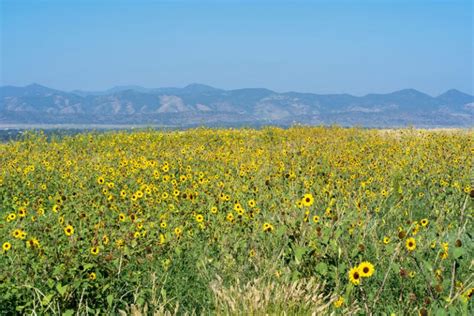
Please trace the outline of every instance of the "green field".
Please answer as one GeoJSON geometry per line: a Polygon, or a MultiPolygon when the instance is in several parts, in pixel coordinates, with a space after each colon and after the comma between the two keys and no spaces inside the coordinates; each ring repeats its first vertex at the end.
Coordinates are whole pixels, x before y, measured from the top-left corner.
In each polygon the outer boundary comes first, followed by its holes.
{"type": "Polygon", "coordinates": [[[470,315],[473,310],[471,296],[474,291],[472,223],[473,207],[473,133],[469,130],[376,130],[330,127],[295,127],[287,129],[269,127],[261,129],[193,129],[185,131],[155,131],[151,130],[90,132],[54,137],[35,132],[0,144],[0,245],[0,313],[11,314],[158,314],[304,314],[451,315],[470,315]]]}

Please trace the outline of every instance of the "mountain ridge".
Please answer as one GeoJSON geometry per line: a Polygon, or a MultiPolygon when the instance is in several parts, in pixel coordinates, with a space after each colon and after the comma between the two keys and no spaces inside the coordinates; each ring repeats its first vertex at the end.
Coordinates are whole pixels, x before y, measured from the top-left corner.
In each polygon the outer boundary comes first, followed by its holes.
{"type": "Polygon", "coordinates": [[[474,96],[455,89],[450,89],[436,97],[411,88],[399,90],[388,93],[370,93],[363,96],[355,96],[347,93],[330,94],[303,93],[294,91],[278,92],[263,88],[248,88],[225,90],[198,83],[192,83],[184,87],[146,88],[135,85],[118,86],[102,91],[61,91],[35,83],[23,87],[7,86],[0,86],[0,124],[48,123],[135,124],[168,125],[183,126],[217,124],[266,124],[289,125],[296,123],[315,125],[330,124],[390,127],[412,125],[423,127],[472,127],[474,120],[474,96]]]}

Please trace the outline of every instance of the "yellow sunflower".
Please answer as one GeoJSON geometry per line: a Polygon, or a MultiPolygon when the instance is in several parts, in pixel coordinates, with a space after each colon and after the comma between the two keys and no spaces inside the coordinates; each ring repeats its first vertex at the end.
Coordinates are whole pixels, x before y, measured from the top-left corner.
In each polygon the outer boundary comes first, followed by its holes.
{"type": "Polygon", "coordinates": [[[360,283],[361,276],[358,267],[353,267],[355,268],[350,269],[348,276],[349,276],[349,281],[353,283],[355,285],[359,285],[360,283]]]}
{"type": "Polygon", "coordinates": [[[309,207],[310,206],[314,203],[314,198],[312,194],[309,193],[304,195],[301,201],[303,206],[309,207]]]}
{"type": "Polygon", "coordinates": [[[416,240],[413,238],[408,238],[406,241],[406,246],[407,250],[412,251],[414,251],[416,248],[416,240]]]}
{"type": "Polygon", "coordinates": [[[202,214],[197,214],[195,217],[195,218],[198,223],[202,223],[204,220],[204,218],[202,214]]]}
{"type": "Polygon", "coordinates": [[[99,253],[99,247],[95,246],[90,249],[90,253],[93,255],[98,255],[99,253]]]}
{"type": "Polygon", "coordinates": [[[73,226],[69,225],[67,225],[64,229],[65,234],[68,236],[69,236],[73,235],[74,231],[74,230],[73,226]]]}
{"type": "Polygon", "coordinates": [[[363,261],[359,266],[359,268],[360,276],[364,278],[370,277],[374,274],[375,270],[373,264],[367,261],[363,261]]]}
{"type": "Polygon", "coordinates": [[[3,251],[6,252],[10,250],[12,246],[11,247],[11,243],[7,242],[4,242],[2,246],[3,251]]]}
{"type": "Polygon", "coordinates": [[[263,231],[266,232],[272,232],[274,228],[273,225],[272,225],[269,223],[264,223],[262,229],[263,227],[263,231]]]}

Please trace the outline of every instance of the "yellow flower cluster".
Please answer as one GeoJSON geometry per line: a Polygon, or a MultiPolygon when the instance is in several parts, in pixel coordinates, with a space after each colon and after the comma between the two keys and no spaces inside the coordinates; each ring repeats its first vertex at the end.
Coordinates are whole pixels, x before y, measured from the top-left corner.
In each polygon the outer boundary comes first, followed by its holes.
{"type": "MultiPolygon", "coordinates": [[[[177,282],[187,277],[172,278],[180,273],[195,273],[190,280],[200,279],[209,280],[227,276],[227,281],[259,276],[272,278],[271,282],[283,282],[288,279],[316,278],[325,282],[334,291],[332,309],[363,302],[364,296],[375,297],[379,295],[396,306],[422,306],[418,301],[400,296],[399,285],[422,298],[429,292],[431,300],[448,296],[453,299],[472,296],[472,288],[447,289],[447,280],[455,263],[455,281],[464,282],[468,279],[472,244],[469,235],[472,204],[469,195],[474,195],[470,181],[473,149],[470,134],[466,131],[378,130],[331,127],[296,127],[286,129],[271,127],[260,129],[196,129],[185,131],[158,131],[150,130],[83,133],[74,136],[48,137],[42,134],[25,134],[21,140],[0,144],[0,235],[2,246],[0,266],[16,266],[15,272],[7,270],[1,277],[6,289],[19,289],[24,284],[36,284],[41,290],[55,288],[47,280],[66,283],[81,279],[87,284],[102,284],[86,290],[88,297],[103,297],[106,291],[124,291],[109,297],[128,297],[154,276],[161,282],[177,282]],[[429,283],[429,289],[419,285],[429,283]]],[[[77,291],[60,297],[71,299],[82,296],[81,283],[67,288],[77,291]]],[[[20,296],[25,298],[36,296],[31,293],[20,296]]]]}

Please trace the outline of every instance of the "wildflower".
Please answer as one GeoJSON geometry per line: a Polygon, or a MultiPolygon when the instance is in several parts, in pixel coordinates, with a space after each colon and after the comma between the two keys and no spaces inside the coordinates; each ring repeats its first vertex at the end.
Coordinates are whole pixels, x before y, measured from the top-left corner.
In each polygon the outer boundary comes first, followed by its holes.
{"type": "Polygon", "coordinates": [[[305,194],[302,199],[302,205],[307,207],[311,206],[314,202],[314,197],[309,193],[310,194],[305,194]]]}
{"type": "Polygon", "coordinates": [[[344,303],[344,298],[342,296],[338,296],[340,297],[335,301],[334,302],[333,304],[335,308],[340,308],[344,303]]]}
{"type": "Polygon", "coordinates": [[[11,247],[11,243],[7,242],[4,242],[2,246],[3,251],[6,252],[10,250],[12,246],[11,247]]]}
{"type": "Polygon", "coordinates": [[[104,177],[101,176],[97,178],[97,183],[101,185],[105,183],[105,181],[104,177]]]}
{"type": "Polygon", "coordinates": [[[354,285],[358,285],[360,284],[360,280],[361,276],[360,275],[359,268],[357,267],[353,267],[355,268],[350,269],[349,273],[349,277],[350,283],[351,281],[354,285]]]}
{"type": "Polygon", "coordinates": [[[263,226],[263,231],[266,232],[272,232],[274,228],[270,223],[264,223],[263,226]]]}
{"type": "Polygon", "coordinates": [[[467,300],[471,299],[474,293],[474,287],[469,289],[464,293],[463,297],[464,296],[467,300]]]}
{"type": "Polygon", "coordinates": [[[7,222],[10,222],[16,219],[16,214],[14,213],[10,213],[7,217],[7,222]]]}
{"type": "Polygon", "coordinates": [[[18,210],[18,216],[21,217],[25,217],[27,212],[26,213],[26,209],[22,208],[18,210]]]}
{"type": "Polygon", "coordinates": [[[406,246],[407,250],[412,251],[414,251],[416,248],[416,240],[413,238],[408,238],[406,241],[406,246]]]}
{"type": "Polygon", "coordinates": [[[93,255],[98,255],[99,253],[99,247],[95,246],[90,249],[90,253],[93,255]]]}
{"type": "Polygon", "coordinates": [[[445,242],[444,241],[441,245],[442,249],[446,252],[448,252],[449,248],[449,243],[445,242]]]}
{"type": "Polygon", "coordinates": [[[360,277],[366,277],[364,278],[370,277],[374,274],[375,270],[373,264],[367,261],[363,261],[359,266],[360,277]]]}
{"type": "Polygon", "coordinates": [[[160,234],[159,237],[159,244],[164,244],[166,240],[165,236],[164,234],[160,234]]]}
{"type": "Polygon", "coordinates": [[[248,201],[248,206],[252,208],[256,206],[256,204],[255,200],[252,199],[248,201]]]}
{"type": "Polygon", "coordinates": [[[32,248],[39,248],[40,246],[39,242],[36,238],[32,238],[30,239],[29,239],[27,243],[27,247],[32,248]]]}
{"type": "Polygon", "coordinates": [[[124,222],[126,219],[126,215],[122,213],[120,213],[119,216],[119,221],[124,222]]]}
{"type": "Polygon", "coordinates": [[[203,215],[199,214],[198,213],[195,217],[195,218],[198,223],[202,223],[204,219],[203,215]]]}
{"type": "Polygon", "coordinates": [[[92,272],[88,275],[89,280],[93,281],[96,280],[96,273],[92,272]]]}
{"type": "Polygon", "coordinates": [[[64,231],[66,235],[66,236],[70,236],[73,235],[74,231],[74,230],[73,226],[69,225],[67,225],[64,229],[64,231]]]}
{"type": "Polygon", "coordinates": [[[115,242],[116,247],[118,248],[122,248],[124,245],[125,244],[123,239],[117,239],[115,242]]]}
{"type": "Polygon", "coordinates": [[[22,231],[19,229],[15,229],[12,234],[13,236],[14,237],[18,239],[20,238],[21,234],[22,231]]]}

